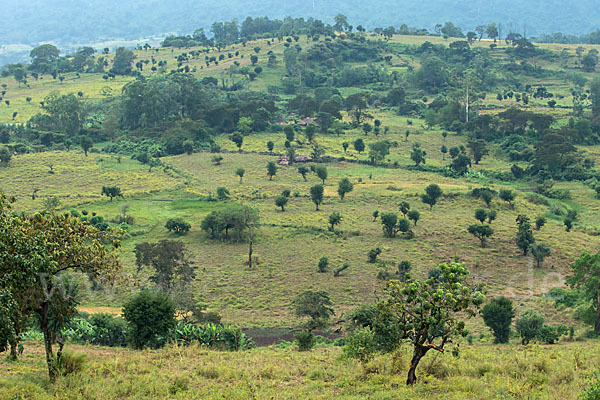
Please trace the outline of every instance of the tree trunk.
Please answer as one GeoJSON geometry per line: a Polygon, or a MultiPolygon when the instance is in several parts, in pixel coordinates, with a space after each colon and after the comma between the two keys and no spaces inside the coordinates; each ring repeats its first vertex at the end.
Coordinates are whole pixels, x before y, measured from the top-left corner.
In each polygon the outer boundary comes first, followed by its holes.
{"type": "Polygon", "coordinates": [[[49,309],[49,305],[46,301],[42,306],[40,318],[40,327],[42,331],[44,338],[45,349],[47,365],[49,374],[50,381],[53,382],[55,381],[56,377],[55,371],[53,367],[54,356],[52,346],[52,339],[51,334],[49,330],[49,322],[48,317],[49,309]]]}
{"type": "Polygon", "coordinates": [[[253,243],[251,239],[250,238],[249,245],[249,249],[248,262],[249,268],[252,268],[252,257],[253,249],[252,247],[253,243]]]}
{"type": "Polygon", "coordinates": [[[597,297],[596,308],[596,319],[594,329],[595,332],[600,332],[600,295],[599,293],[597,297]]]}
{"type": "Polygon", "coordinates": [[[9,359],[13,361],[15,361],[18,359],[17,342],[16,340],[11,340],[10,343],[10,352],[9,359]]]}
{"type": "Polygon", "coordinates": [[[427,352],[428,348],[421,346],[417,345],[414,350],[412,359],[411,360],[407,380],[407,385],[413,385],[417,380],[416,373],[416,369],[420,360],[427,352]]]}

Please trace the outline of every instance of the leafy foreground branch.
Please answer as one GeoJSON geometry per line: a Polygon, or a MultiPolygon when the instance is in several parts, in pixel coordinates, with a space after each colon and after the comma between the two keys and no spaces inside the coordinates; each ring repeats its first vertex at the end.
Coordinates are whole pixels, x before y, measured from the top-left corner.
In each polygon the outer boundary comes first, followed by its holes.
{"type": "Polygon", "coordinates": [[[11,347],[11,356],[16,357],[15,349],[18,345],[19,337],[31,316],[37,317],[43,336],[49,375],[52,382],[57,376],[57,368],[61,363],[61,359],[64,341],[59,333],[69,319],[77,313],[77,295],[79,291],[77,283],[70,274],[76,272],[87,274],[92,279],[99,281],[103,279],[110,281],[115,277],[121,266],[111,250],[118,247],[120,242],[118,235],[113,232],[102,231],[86,222],[69,215],[57,215],[53,213],[43,213],[31,215],[17,215],[10,212],[10,201],[0,192],[0,298],[0,323],[7,327],[7,340],[11,347]],[[53,346],[57,342],[60,348],[55,352],[53,346]]]}

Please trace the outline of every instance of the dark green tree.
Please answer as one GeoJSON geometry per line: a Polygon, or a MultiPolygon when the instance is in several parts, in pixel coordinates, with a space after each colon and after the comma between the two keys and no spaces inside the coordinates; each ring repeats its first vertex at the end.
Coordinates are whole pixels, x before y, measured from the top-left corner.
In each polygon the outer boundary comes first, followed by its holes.
{"type": "Polygon", "coordinates": [[[421,195],[422,202],[429,205],[431,210],[443,193],[442,189],[436,184],[431,184],[425,188],[425,194],[421,195]]]}
{"type": "Polygon", "coordinates": [[[310,317],[309,321],[306,322],[306,326],[309,331],[326,326],[331,316],[334,315],[333,304],[328,293],[323,291],[305,291],[296,297],[294,303],[296,316],[303,318],[304,317],[310,317]]]}
{"type": "Polygon", "coordinates": [[[283,195],[280,195],[275,198],[275,204],[276,206],[281,208],[282,212],[286,210],[284,208],[288,201],[288,197],[287,197],[283,195]]]}
{"type": "Polygon", "coordinates": [[[275,162],[271,161],[267,163],[267,175],[269,176],[269,180],[272,180],[273,176],[275,176],[277,172],[277,166],[275,162]]]}
{"type": "Polygon", "coordinates": [[[500,296],[495,298],[483,307],[482,312],[482,316],[485,323],[493,332],[495,343],[509,343],[510,327],[515,314],[511,300],[503,296],[500,296]]]}
{"type": "Polygon", "coordinates": [[[324,185],[326,180],[328,176],[328,172],[326,167],[322,165],[320,165],[315,168],[315,172],[318,177],[318,178],[322,180],[322,184],[324,185]]]}
{"type": "Polygon", "coordinates": [[[353,190],[354,186],[352,182],[347,178],[345,177],[340,180],[338,184],[338,195],[340,196],[341,200],[344,200],[345,195],[353,190]]]}
{"type": "Polygon", "coordinates": [[[157,348],[165,344],[165,338],[167,338],[170,330],[174,328],[176,323],[175,314],[175,306],[171,299],[164,293],[153,291],[145,290],[140,292],[127,302],[123,308],[123,316],[129,325],[130,335],[130,340],[134,348],[138,349],[142,349],[146,347],[157,348]]]}
{"type": "Polygon", "coordinates": [[[528,252],[535,242],[535,240],[531,226],[530,221],[528,217],[524,215],[519,215],[516,220],[518,226],[518,230],[516,236],[516,243],[519,248],[523,251],[523,255],[527,255],[528,252]]]}
{"type": "Polygon", "coordinates": [[[320,210],[319,209],[319,205],[322,204],[324,195],[324,189],[323,185],[319,184],[311,187],[310,190],[311,199],[316,206],[316,211],[320,210]]]}
{"type": "Polygon", "coordinates": [[[111,202],[113,200],[111,199],[118,197],[123,198],[123,195],[121,191],[120,187],[114,186],[103,186],[102,189],[101,195],[104,195],[110,198],[111,202]]]}

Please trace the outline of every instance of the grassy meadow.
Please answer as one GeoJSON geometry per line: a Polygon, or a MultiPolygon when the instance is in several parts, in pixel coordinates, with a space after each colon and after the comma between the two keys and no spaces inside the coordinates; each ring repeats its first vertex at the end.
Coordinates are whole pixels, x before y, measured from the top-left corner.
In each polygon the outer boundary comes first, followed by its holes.
{"type": "Polygon", "coordinates": [[[19,398],[37,400],[56,398],[67,399],[144,399],[148,398],[197,399],[384,399],[550,399],[575,400],[586,388],[590,379],[600,366],[599,348],[589,343],[570,343],[557,346],[539,346],[519,347],[482,344],[461,346],[458,354],[427,355],[420,368],[420,379],[414,387],[405,386],[406,371],[410,357],[410,349],[404,346],[391,355],[378,355],[364,365],[345,358],[339,347],[321,346],[310,352],[299,352],[292,347],[260,348],[242,352],[226,353],[195,347],[173,347],[155,351],[138,351],[98,347],[69,346],[72,352],[87,354],[89,358],[82,372],[68,376],[51,386],[44,377],[45,367],[42,345],[28,346],[28,353],[22,360],[14,363],[1,360],[0,399],[5,400],[19,398]]]}

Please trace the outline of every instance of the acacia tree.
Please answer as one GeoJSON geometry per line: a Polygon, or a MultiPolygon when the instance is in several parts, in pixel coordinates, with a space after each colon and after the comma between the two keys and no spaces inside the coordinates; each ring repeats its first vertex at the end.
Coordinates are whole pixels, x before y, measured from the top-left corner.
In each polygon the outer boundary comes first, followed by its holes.
{"type": "Polygon", "coordinates": [[[595,314],[594,331],[600,334],[600,253],[594,254],[583,253],[580,258],[576,260],[572,267],[573,271],[573,275],[567,279],[567,283],[573,288],[580,289],[588,300],[592,302],[595,309],[595,314]]]}
{"type": "MultiPolygon", "coordinates": [[[[69,272],[80,272],[97,281],[101,278],[113,279],[121,267],[111,249],[120,246],[120,237],[112,231],[103,231],[70,215],[58,215],[51,213],[7,217],[4,212],[2,226],[16,221],[19,227],[19,234],[25,241],[12,246],[7,246],[5,240],[0,250],[0,257],[5,260],[18,259],[18,263],[0,263],[0,287],[2,294],[9,302],[2,302],[4,308],[14,312],[18,308],[27,315],[36,314],[43,334],[46,357],[50,379],[54,381],[58,373],[55,366],[61,359],[64,342],[58,333],[62,327],[77,311],[76,287],[67,284],[69,272]],[[59,349],[55,354],[53,346],[57,341],[59,349]]],[[[2,195],[0,210],[6,209],[7,202],[2,195]]],[[[3,239],[7,233],[5,229],[0,229],[3,239]]]]}
{"type": "Polygon", "coordinates": [[[469,318],[475,315],[478,308],[486,300],[480,288],[467,283],[469,272],[463,264],[458,263],[440,264],[438,277],[431,277],[426,280],[414,280],[408,277],[403,281],[391,281],[387,290],[389,298],[378,304],[380,308],[390,313],[393,318],[394,324],[398,326],[401,339],[409,340],[413,347],[413,354],[409,367],[407,379],[407,385],[411,385],[417,382],[416,369],[421,359],[432,349],[444,353],[444,347],[455,337],[468,335],[464,321],[458,320],[458,314],[464,315],[469,318]]]}

